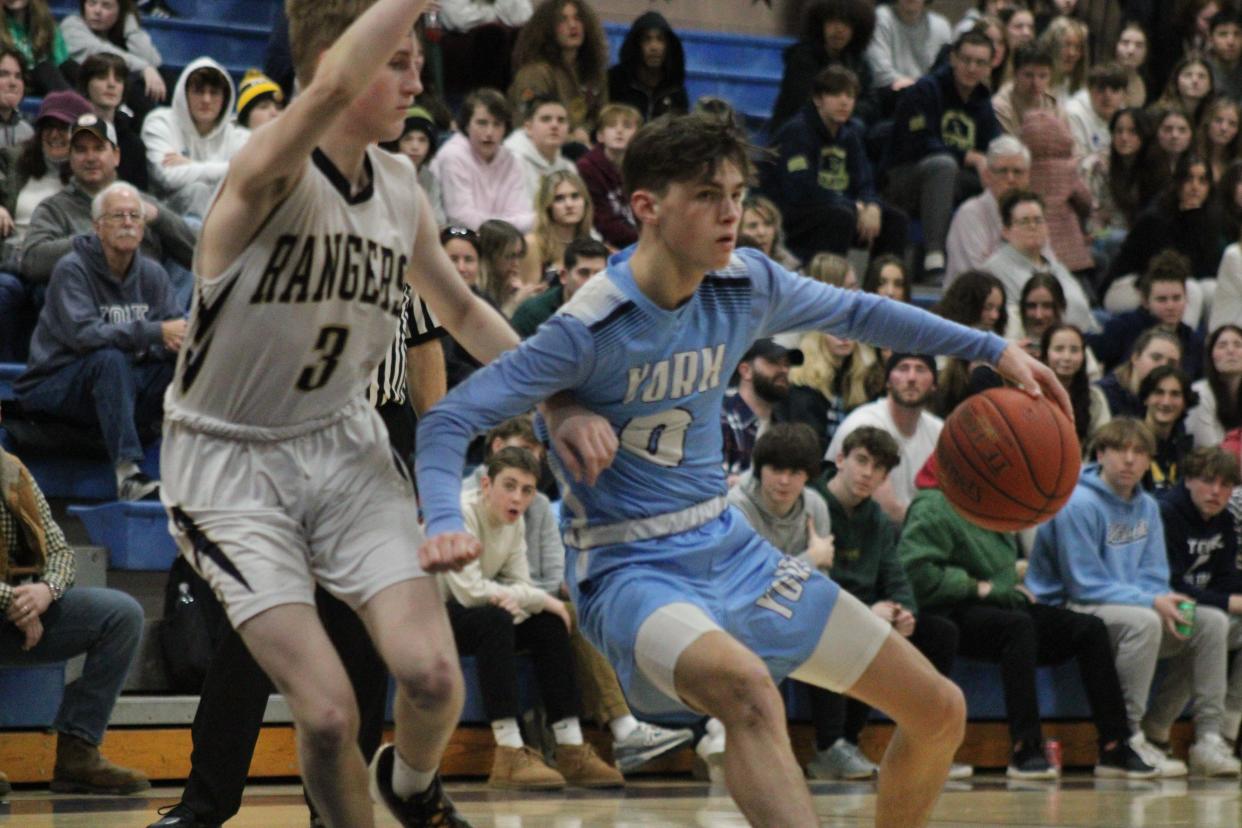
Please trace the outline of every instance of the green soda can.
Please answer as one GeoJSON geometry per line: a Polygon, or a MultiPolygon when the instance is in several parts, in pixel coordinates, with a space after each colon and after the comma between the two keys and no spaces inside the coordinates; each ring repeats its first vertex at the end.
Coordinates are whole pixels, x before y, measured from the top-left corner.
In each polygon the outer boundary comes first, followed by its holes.
{"type": "Polygon", "coordinates": [[[1178,609],[1185,623],[1175,625],[1177,630],[1180,634],[1189,637],[1194,630],[1195,614],[1195,602],[1187,600],[1178,603],[1178,609]]]}

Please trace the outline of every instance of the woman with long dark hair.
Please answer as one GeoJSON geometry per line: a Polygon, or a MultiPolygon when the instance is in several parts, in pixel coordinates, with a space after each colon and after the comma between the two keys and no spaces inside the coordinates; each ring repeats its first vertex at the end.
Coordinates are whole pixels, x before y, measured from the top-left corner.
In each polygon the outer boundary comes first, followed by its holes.
{"type": "Polygon", "coordinates": [[[880,102],[873,85],[872,71],[864,55],[875,28],[875,6],[867,0],[814,0],[805,8],[800,39],[785,49],[783,56],[785,68],[768,127],[769,134],[775,134],[776,129],[810,100],[813,79],[823,69],[832,64],[842,65],[854,72],[859,81],[860,93],[856,99],[854,115],[869,125],[880,117],[880,102]]]}
{"type": "Polygon", "coordinates": [[[1219,444],[1227,432],[1242,426],[1242,326],[1236,323],[1228,323],[1212,331],[1206,342],[1205,377],[1195,382],[1193,387],[1198,396],[1198,404],[1187,414],[1187,429],[1197,446],[1211,446],[1219,444]]]}
{"type": "Polygon", "coordinates": [[[1074,415],[1075,430],[1085,457],[1091,436],[1098,428],[1111,419],[1108,402],[1103,391],[1089,381],[1087,363],[1089,354],[1083,333],[1076,326],[1065,324],[1056,324],[1045,330],[1040,340],[1041,360],[1051,368],[1069,395],[1074,415]]]}
{"type": "Polygon", "coordinates": [[[1149,492],[1161,491],[1175,485],[1180,479],[1179,469],[1183,458],[1192,449],[1192,440],[1185,428],[1185,419],[1188,408],[1196,402],[1196,396],[1191,387],[1190,377],[1177,365],[1167,364],[1153,369],[1141,383],[1138,394],[1145,408],[1144,421],[1156,439],[1156,452],[1151,456],[1148,470],[1143,477],[1142,487],[1149,492]]]}
{"type": "Polygon", "coordinates": [[[1116,253],[1145,204],[1156,193],[1153,178],[1144,160],[1148,157],[1154,132],[1151,122],[1142,109],[1130,107],[1116,112],[1110,123],[1110,147],[1090,155],[1082,164],[1082,177],[1092,197],[1092,209],[1088,221],[1088,230],[1092,239],[1093,251],[1105,268],[1116,253]]]}
{"type": "Polygon", "coordinates": [[[1173,249],[1190,259],[1194,279],[1187,282],[1187,310],[1184,321],[1192,327],[1196,327],[1204,307],[1209,307],[1222,254],[1221,245],[1223,226],[1221,212],[1212,199],[1213,185],[1207,162],[1196,154],[1188,153],[1178,161],[1172,181],[1162,196],[1139,216],[1110,266],[1104,294],[1104,307],[1114,314],[1138,308],[1140,298],[1135,286],[1135,277],[1145,272],[1151,259],[1163,250],[1173,249]]]}
{"type": "MultiPolygon", "coordinates": [[[[1005,291],[1001,281],[990,273],[980,270],[970,270],[959,274],[931,311],[945,318],[976,329],[989,331],[1003,336],[1008,323],[1005,291]]],[[[981,362],[970,364],[958,358],[943,358],[938,371],[936,398],[933,410],[938,416],[947,417],[960,402],[969,396],[987,388],[1003,385],[1003,380],[991,365],[981,362]]]]}

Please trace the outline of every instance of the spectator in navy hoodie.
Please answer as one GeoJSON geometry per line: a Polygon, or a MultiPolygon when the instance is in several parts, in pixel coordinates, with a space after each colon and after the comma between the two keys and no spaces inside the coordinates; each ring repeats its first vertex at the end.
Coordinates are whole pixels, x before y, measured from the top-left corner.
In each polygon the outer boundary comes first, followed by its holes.
{"type": "Polygon", "coordinates": [[[72,251],[56,264],[31,344],[28,368],[14,385],[24,409],[101,430],[105,449],[116,471],[119,500],[136,500],[153,494],[159,485],[138,470],[144,452],[140,432],[160,420],[164,391],[172,376],[173,360],[185,337],[186,321],[162,266],[140,254],[146,214],[139,192],[129,183],[116,182],[103,189],[92,201],[93,234],[74,237],[72,251]]]}
{"type": "Polygon", "coordinates": [[[895,113],[887,192],[896,205],[921,218],[924,235],[924,275],[935,281],[942,277],[945,266],[945,245],[954,204],[981,191],[981,177],[986,167],[985,151],[991,140],[1001,134],[985,81],[989,76],[994,45],[985,33],[971,30],[960,36],[952,48],[948,65],[934,69],[900,94],[895,113]]]}
{"type": "Polygon", "coordinates": [[[619,52],[619,62],[608,70],[608,97],[611,102],[634,106],[647,122],[664,114],[685,114],[689,108],[688,94],[685,85],[685,56],[681,40],[659,12],[647,12],[637,18],[626,35],[619,52]]]}
{"type": "MultiPolygon", "coordinates": [[[[1237,564],[1239,545],[1237,529],[1226,507],[1234,488],[1242,483],[1238,459],[1223,448],[1213,446],[1194,449],[1184,461],[1182,482],[1162,495],[1160,505],[1172,586],[1201,605],[1214,607],[1227,613],[1229,620],[1228,646],[1233,662],[1229,671],[1221,733],[1228,742],[1236,743],[1242,719],[1242,662],[1235,653],[1242,648],[1242,575],[1237,564]]],[[[1165,675],[1160,707],[1149,712],[1152,717],[1172,721],[1184,708],[1191,695],[1190,675],[1184,672],[1171,672],[1165,675]]]]}
{"type": "Polygon", "coordinates": [[[845,255],[852,245],[871,248],[874,255],[887,254],[904,255],[908,224],[905,214],[881,201],[876,190],[872,168],[864,146],[864,125],[852,118],[860,87],[858,77],[849,68],[830,64],[815,77],[809,102],[778,131],[773,145],[779,156],[769,168],[770,174],[765,188],[780,208],[785,218],[786,241],[796,256],[806,262],[822,251],[845,255]]]}
{"type": "Polygon", "coordinates": [[[1182,366],[1193,380],[1202,377],[1203,337],[1183,321],[1187,300],[1187,282],[1193,275],[1189,258],[1169,248],[1158,254],[1148,263],[1147,270],[1137,281],[1140,298],[1140,308],[1115,315],[1106,325],[1101,333],[1088,336],[1088,343],[1106,370],[1111,370],[1128,357],[1140,335],[1148,329],[1156,328],[1174,334],[1182,344],[1182,366]]]}

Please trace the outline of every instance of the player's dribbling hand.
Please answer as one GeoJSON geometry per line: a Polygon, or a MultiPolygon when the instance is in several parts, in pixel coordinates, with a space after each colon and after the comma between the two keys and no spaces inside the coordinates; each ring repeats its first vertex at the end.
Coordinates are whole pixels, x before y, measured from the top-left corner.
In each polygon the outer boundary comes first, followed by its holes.
{"type": "Polygon", "coordinates": [[[478,558],[482,550],[481,544],[478,539],[466,532],[447,532],[428,539],[418,550],[420,565],[424,572],[431,573],[460,570],[464,566],[478,558]]]}
{"type": "Polygon", "coordinates": [[[1018,344],[1010,342],[1006,347],[996,365],[997,371],[1005,378],[1017,384],[1020,388],[1033,396],[1045,394],[1059,407],[1072,423],[1074,419],[1072,406],[1067,393],[1053,371],[1046,365],[1021,348],[1018,344]]]}

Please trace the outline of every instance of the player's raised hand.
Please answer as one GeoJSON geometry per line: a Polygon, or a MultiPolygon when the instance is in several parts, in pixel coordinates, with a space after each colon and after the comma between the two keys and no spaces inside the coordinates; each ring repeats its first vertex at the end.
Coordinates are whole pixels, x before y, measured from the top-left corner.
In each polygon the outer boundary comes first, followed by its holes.
{"type": "Polygon", "coordinates": [[[1072,407],[1068,394],[1052,370],[1046,365],[1021,348],[1018,344],[1010,342],[1006,347],[996,365],[997,371],[1005,378],[1017,384],[1020,388],[1033,396],[1047,394],[1050,398],[1073,423],[1074,417],[1072,407]]]}
{"type": "Polygon", "coordinates": [[[466,532],[447,532],[435,536],[426,540],[418,551],[420,565],[425,572],[432,573],[458,570],[478,558],[482,550],[481,544],[478,539],[466,532]]]}
{"type": "Polygon", "coordinates": [[[576,481],[594,485],[600,474],[610,466],[615,457],[619,444],[616,435],[607,419],[573,403],[547,406],[547,415],[554,448],[566,469],[576,481]]]}

